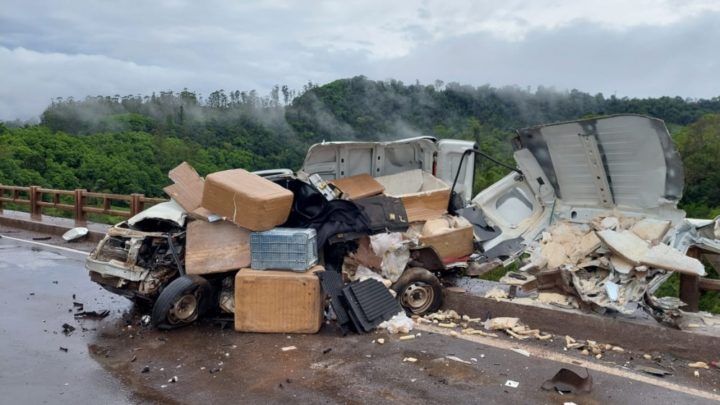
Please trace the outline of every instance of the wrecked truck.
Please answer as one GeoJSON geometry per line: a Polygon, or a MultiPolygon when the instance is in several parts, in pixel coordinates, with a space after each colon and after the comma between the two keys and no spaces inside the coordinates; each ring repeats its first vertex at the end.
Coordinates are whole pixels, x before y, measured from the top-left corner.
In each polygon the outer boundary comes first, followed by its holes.
{"type": "MultiPolygon", "coordinates": [[[[231,238],[246,237],[236,226],[221,227],[223,220],[200,206],[199,199],[188,205],[188,200],[197,195],[187,185],[196,182],[202,188],[203,181],[191,167],[181,165],[169,174],[175,184],[164,189],[173,199],[166,203],[159,204],[111,228],[85,262],[91,279],[109,291],[122,295],[140,304],[152,307],[153,324],[167,328],[191,323],[209,309],[218,307],[228,312],[232,309],[231,294],[232,283],[224,266],[233,261],[214,256],[209,262],[204,255],[199,263],[196,256],[186,257],[187,244],[193,233],[210,232],[218,236],[218,229],[225,229],[231,238]],[[195,267],[190,276],[186,271],[188,265],[195,267]],[[216,222],[220,225],[210,228],[205,224],[216,222]],[[214,267],[206,272],[198,266],[214,267]]],[[[370,174],[385,181],[384,188],[400,197],[409,196],[395,220],[405,230],[411,221],[420,221],[446,213],[451,191],[448,184],[455,182],[453,194],[464,205],[471,200],[474,168],[474,161],[467,159],[466,151],[476,148],[473,142],[420,137],[389,142],[336,142],[313,145],[309,150],[302,170],[295,173],[286,169],[255,172],[295,194],[291,215],[285,226],[302,227],[328,202],[321,191],[335,180],[370,174]]],[[[415,313],[438,309],[441,301],[440,281],[429,269],[413,268],[395,286],[403,304],[415,313]]],[[[339,271],[348,246],[362,234],[322,235],[322,243],[318,247],[327,266],[339,271]]],[[[429,256],[426,251],[423,256],[443,265],[442,258],[436,253],[429,256]]],[[[472,249],[472,232],[463,244],[472,249]]],[[[202,239],[195,237],[195,245],[202,245],[202,239]]],[[[338,183],[337,187],[343,187],[348,193],[353,190],[338,183]]],[[[374,229],[379,233],[387,229],[374,229]]]]}
{"type": "MultiPolygon", "coordinates": [[[[720,244],[697,230],[699,224],[706,230],[710,222],[687,221],[677,204],[683,194],[683,165],[663,121],[639,115],[618,115],[519,129],[512,141],[517,167],[509,167],[510,174],[473,197],[472,190],[475,158],[484,155],[473,142],[420,137],[391,142],[331,142],[314,145],[309,149],[302,168],[297,173],[287,172],[272,181],[294,192],[293,211],[286,225],[299,228],[318,225],[310,220],[333,199],[361,200],[377,193],[402,203],[402,211],[396,211],[403,225],[391,230],[398,218],[383,223],[380,228],[360,234],[333,232],[321,235],[318,251],[325,269],[344,273],[349,261],[354,271],[364,267],[388,277],[388,263],[399,263],[389,284],[401,305],[410,313],[421,314],[436,310],[442,302],[440,277],[447,272],[460,273],[510,263],[525,253],[532,253],[548,229],[559,222],[587,225],[601,217],[653,218],[668,222],[668,232],[661,242],[685,254],[691,246],[720,254],[720,244]],[[398,262],[400,246],[407,246],[407,257],[398,262]]],[[[187,217],[165,229],[138,228],[138,220],[116,225],[87,261],[92,278],[111,291],[153,304],[153,324],[170,327],[190,323],[211,307],[232,311],[230,278],[225,274],[184,275],[187,226],[214,219],[197,204],[182,207],[187,217]]],[[[670,273],[660,272],[642,292],[652,292],[670,273]]],[[[180,200],[181,194],[168,191],[172,198],[180,200]]],[[[595,267],[583,271],[596,272],[595,267]]]]}

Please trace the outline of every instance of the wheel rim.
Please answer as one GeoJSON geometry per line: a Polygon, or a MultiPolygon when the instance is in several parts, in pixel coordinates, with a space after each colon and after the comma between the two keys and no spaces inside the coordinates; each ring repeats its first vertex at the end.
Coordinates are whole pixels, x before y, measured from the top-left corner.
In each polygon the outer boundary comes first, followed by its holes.
{"type": "Polygon", "coordinates": [[[172,306],[168,314],[168,321],[173,324],[191,322],[197,317],[199,299],[197,290],[194,294],[192,293],[181,296],[172,306]]]}
{"type": "Polygon", "coordinates": [[[428,310],[433,303],[435,294],[432,286],[423,282],[417,281],[408,285],[401,296],[401,305],[414,313],[421,313],[428,310]]]}

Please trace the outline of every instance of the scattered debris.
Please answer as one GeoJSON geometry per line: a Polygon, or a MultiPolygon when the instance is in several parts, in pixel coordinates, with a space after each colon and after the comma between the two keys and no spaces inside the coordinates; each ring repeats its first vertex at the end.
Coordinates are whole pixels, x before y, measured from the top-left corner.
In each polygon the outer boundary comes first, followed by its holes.
{"type": "Polygon", "coordinates": [[[453,361],[465,364],[472,364],[471,362],[464,360],[456,356],[450,355],[444,357],[446,358],[453,361]]]}
{"type": "Polygon", "coordinates": [[[296,350],[298,348],[295,346],[289,346],[281,348],[282,351],[284,352],[296,350]]]}
{"type": "Polygon", "coordinates": [[[62,239],[67,242],[71,242],[79,240],[85,238],[89,233],[88,228],[84,227],[77,227],[69,230],[62,235],[62,239]]]}
{"type": "Polygon", "coordinates": [[[51,238],[51,236],[45,236],[41,237],[32,237],[32,240],[39,241],[43,241],[52,239],[51,238]]]}
{"type": "Polygon", "coordinates": [[[65,336],[69,336],[73,333],[72,332],[76,330],[76,328],[71,325],[70,325],[67,323],[63,323],[62,328],[63,329],[62,332],[65,336]]]}
{"type": "Polygon", "coordinates": [[[639,371],[645,372],[645,373],[661,377],[663,377],[667,375],[673,375],[673,373],[669,371],[666,370],[653,367],[638,365],[639,366],[635,366],[635,369],[639,371]]]}
{"type": "Polygon", "coordinates": [[[586,369],[587,376],[583,378],[573,371],[566,368],[562,368],[550,379],[544,382],[540,387],[544,390],[555,390],[561,393],[574,393],[583,394],[591,392],[593,384],[593,379],[588,370],[586,369]]]}
{"type": "Polygon", "coordinates": [[[512,351],[525,356],[528,357],[530,357],[530,353],[526,350],[517,348],[511,348],[512,351]]]}
{"type": "Polygon", "coordinates": [[[398,333],[407,334],[413,329],[414,323],[412,319],[408,317],[404,310],[402,310],[386,321],[384,321],[378,325],[378,329],[385,329],[391,334],[396,334],[398,333]]]}
{"type": "Polygon", "coordinates": [[[489,298],[494,299],[498,301],[502,299],[507,299],[508,297],[507,291],[504,290],[497,287],[494,287],[489,291],[485,293],[485,298],[489,298]]]}
{"type": "Polygon", "coordinates": [[[75,319],[82,318],[102,319],[108,316],[110,312],[109,310],[104,310],[100,311],[81,311],[74,314],[75,319]]]}
{"type": "Polygon", "coordinates": [[[59,349],[59,350],[67,353],[68,352],[68,348],[60,346],[59,349]]]}
{"type": "Polygon", "coordinates": [[[150,367],[146,365],[147,366],[145,366],[141,369],[141,373],[149,373],[150,371],[150,367]]]}
{"type": "Polygon", "coordinates": [[[405,357],[403,360],[403,362],[408,362],[413,363],[417,362],[417,358],[411,357],[405,357]]]}
{"type": "Polygon", "coordinates": [[[399,340],[403,341],[415,339],[415,335],[407,335],[399,337],[399,340]]]}
{"type": "Polygon", "coordinates": [[[690,363],[689,362],[688,367],[692,368],[709,369],[709,365],[708,364],[704,362],[699,361],[697,362],[690,363]]]}
{"type": "Polygon", "coordinates": [[[517,388],[519,386],[519,382],[511,380],[507,380],[504,385],[507,387],[513,388],[517,388]]]}

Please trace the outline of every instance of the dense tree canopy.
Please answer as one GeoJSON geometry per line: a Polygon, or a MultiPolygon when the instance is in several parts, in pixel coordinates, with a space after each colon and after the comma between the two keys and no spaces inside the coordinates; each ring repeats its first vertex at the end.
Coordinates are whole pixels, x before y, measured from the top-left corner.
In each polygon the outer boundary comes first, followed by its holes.
{"type": "MultiPolygon", "coordinates": [[[[54,99],[42,115],[40,124],[21,127],[0,124],[0,183],[19,185],[32,184],[65,189],[79,188],[118,193],[144,192],[149,195],[162,195],[162,187],[167,184],[166,171],[184,160],[190,162],[202,174],[229,168],[241,167],[251,170],[284,167],[298,169],[308,145],[325,140],[380,140],[422,135],[475,140],[484,151],[512,164],[509,141],[514,128],[604,114],[635,113],[651,115],[665,120],[675,137],[685,161],[687,182],[685,205],[692,215],[707,215],[720,205],[720,175],[717,171],[720,147],[720,96],[706,101],[666,97],[640,99],[588,94],[577,90],[563,92],[541,87],[534,90],[515,87],[467,86],[456,83],[425,85],[418,83],[407,85],[398,81],[372,81],[360,76],[336,81],[322,86],[309,83],[298,93],[285,86],[275,86],[268,96],[260,96],[254,91],[216,91],[205,97],[186,89],[180,92],[165,91],[147,96],[138,95],[89,97],[83,100],[54,99]]],[[[486,161],[479,161],[476,179],[476,189],[487,186],[505,174],[506,170],[486,161]]]]}

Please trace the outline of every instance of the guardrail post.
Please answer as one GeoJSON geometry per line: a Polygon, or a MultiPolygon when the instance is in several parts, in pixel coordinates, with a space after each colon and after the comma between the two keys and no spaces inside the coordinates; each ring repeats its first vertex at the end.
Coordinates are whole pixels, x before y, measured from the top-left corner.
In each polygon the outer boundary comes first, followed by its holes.
{"type": "Polygon", "coordinates": [[[87,223],[84,207],[86,199],[84,193],[87,190],[81,189],[74,189],[74,208],[75,226],[85,226],[87,223]]]}
{"type": "Polygon", "coordinates": [[[42,221],[42,209],[40,205],[37,204],[40,199],[40,194],[38,186],[30,186],[29,190],[30,210],[31,220],[42,221]]]}
{"type": "Polygon", "coordinates": [[[687,304],[681,309],[687,312],[699,312],[699,296],[700,298],[699,281],[700,277],[696,275],[680,274],[680,287],[679,296],[680,300],[687,304]]]}
{"type": "Polygon", "coordinates": [[[134,194],[130,194],[130,217],[138,213],[143,211],[145,208],[145,204],[142,200],[145,195],[137,193],[132,193],[134,194]]]}
{"type": "Polygon", "coordinates": [[[142,211],[143,211],[144,207],[144,203],[142,202],[143,194],[133,193],[131,196],[130,212],[131,216],[133,216],[137,214],[142,211]]]}

